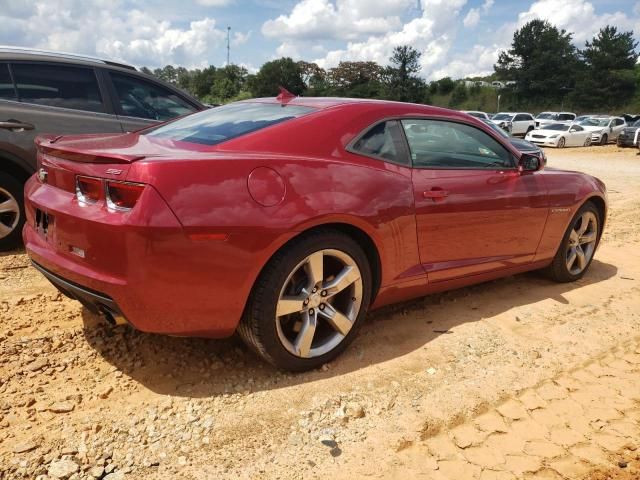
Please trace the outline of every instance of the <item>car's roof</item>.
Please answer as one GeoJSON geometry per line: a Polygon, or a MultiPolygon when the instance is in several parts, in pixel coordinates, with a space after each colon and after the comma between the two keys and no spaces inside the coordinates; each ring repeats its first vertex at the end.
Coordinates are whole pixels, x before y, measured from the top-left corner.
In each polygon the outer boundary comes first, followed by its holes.
{"type": "Polygon", "coordinates": [[[303,97],[302,96],[287,98],[283,100],[274,97],[266,97],[250,99],[241,101],[247,103],[270,103],[291,105],[304,106],[321,109],[339,106],[356,105],[376,105],[382,108],[393,108],[402,107],[409,108],[413,110],[421,110],[428,113],[450,114],[453,112],[458,113],[457,111],[449,109],[427,105],[393,101],[383,100],[354,98],[332,97],[303,97]]]}
{"type": "Polygon", "coordinates": [[[86,55],[71,53],[12,46],[4,46],[0,45],[0,60],[19,61],[23,60],[30,61],[52,61],[64,63],[68,63],[90,65],[107,65],[132,70],[137,70],[134,66],[123,62],[110,60],[86,55]]]}

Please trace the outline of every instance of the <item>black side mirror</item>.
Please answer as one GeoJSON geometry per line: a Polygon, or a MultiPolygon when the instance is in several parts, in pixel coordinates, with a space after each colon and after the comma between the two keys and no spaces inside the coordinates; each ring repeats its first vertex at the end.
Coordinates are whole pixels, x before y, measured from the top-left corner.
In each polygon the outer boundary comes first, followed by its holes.
{"type": "Polygon", "coordinates": [[[544,165],[541,159],[536,155],[531,154],[523,153],[519,161],[518,165],[518,169],[521,173],[526,172],[534,172],[542,169],[544,165]]]}

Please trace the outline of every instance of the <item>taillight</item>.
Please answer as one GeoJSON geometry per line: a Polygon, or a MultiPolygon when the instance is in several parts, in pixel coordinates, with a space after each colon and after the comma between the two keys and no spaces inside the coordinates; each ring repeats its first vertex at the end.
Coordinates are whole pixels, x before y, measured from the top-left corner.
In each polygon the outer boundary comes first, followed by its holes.
{"type": "Polygon", "coordinates": [[[144,190],[145,185],[136,183],[124,182],[106,181],[106,188],[107,193],[106,197],[107,207],[111,209],[122,211],[129,211],[134,207],[143,190],[144,190]]]}
{"type": "Polygon", "coordinates": [[[96,203],[102,199],[103,195],[103,181],[100,179],[92,177],[78,176],[76,178],[76,194],[79,202],[92,204],[96,203]]]}

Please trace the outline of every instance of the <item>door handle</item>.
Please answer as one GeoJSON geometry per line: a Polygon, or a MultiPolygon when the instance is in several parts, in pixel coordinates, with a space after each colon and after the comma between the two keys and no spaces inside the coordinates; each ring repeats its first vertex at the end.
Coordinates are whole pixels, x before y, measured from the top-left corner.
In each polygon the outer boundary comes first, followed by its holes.
{"type": "Polygon", "coordinates": [[[437,188],[433,188],[432,190],[427,191],[423,191],[423,198],[429,198],[434,200],[443,199],[447,197],[448,197],[449,193],[448,191],[437,188]]]}
{"type": "Polygon", "coordinates": [[[33,130],[35,127],[31,124],[18,121],[19,120],[10,119],[6,121],[0,121],[0,128],[10,130],[33,130]]]}

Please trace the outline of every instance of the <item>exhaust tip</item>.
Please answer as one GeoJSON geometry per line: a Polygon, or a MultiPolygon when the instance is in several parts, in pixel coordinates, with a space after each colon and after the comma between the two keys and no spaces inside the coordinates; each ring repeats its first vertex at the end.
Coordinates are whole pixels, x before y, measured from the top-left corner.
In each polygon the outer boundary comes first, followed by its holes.
{"type": "Polygon", "coordinates": [[[128,323],[125,317],[121,314],[115,312],[103,306],[99,310],[100,314],[109,324],[113,326],[122,325],[127,325],[128,323]]]}

